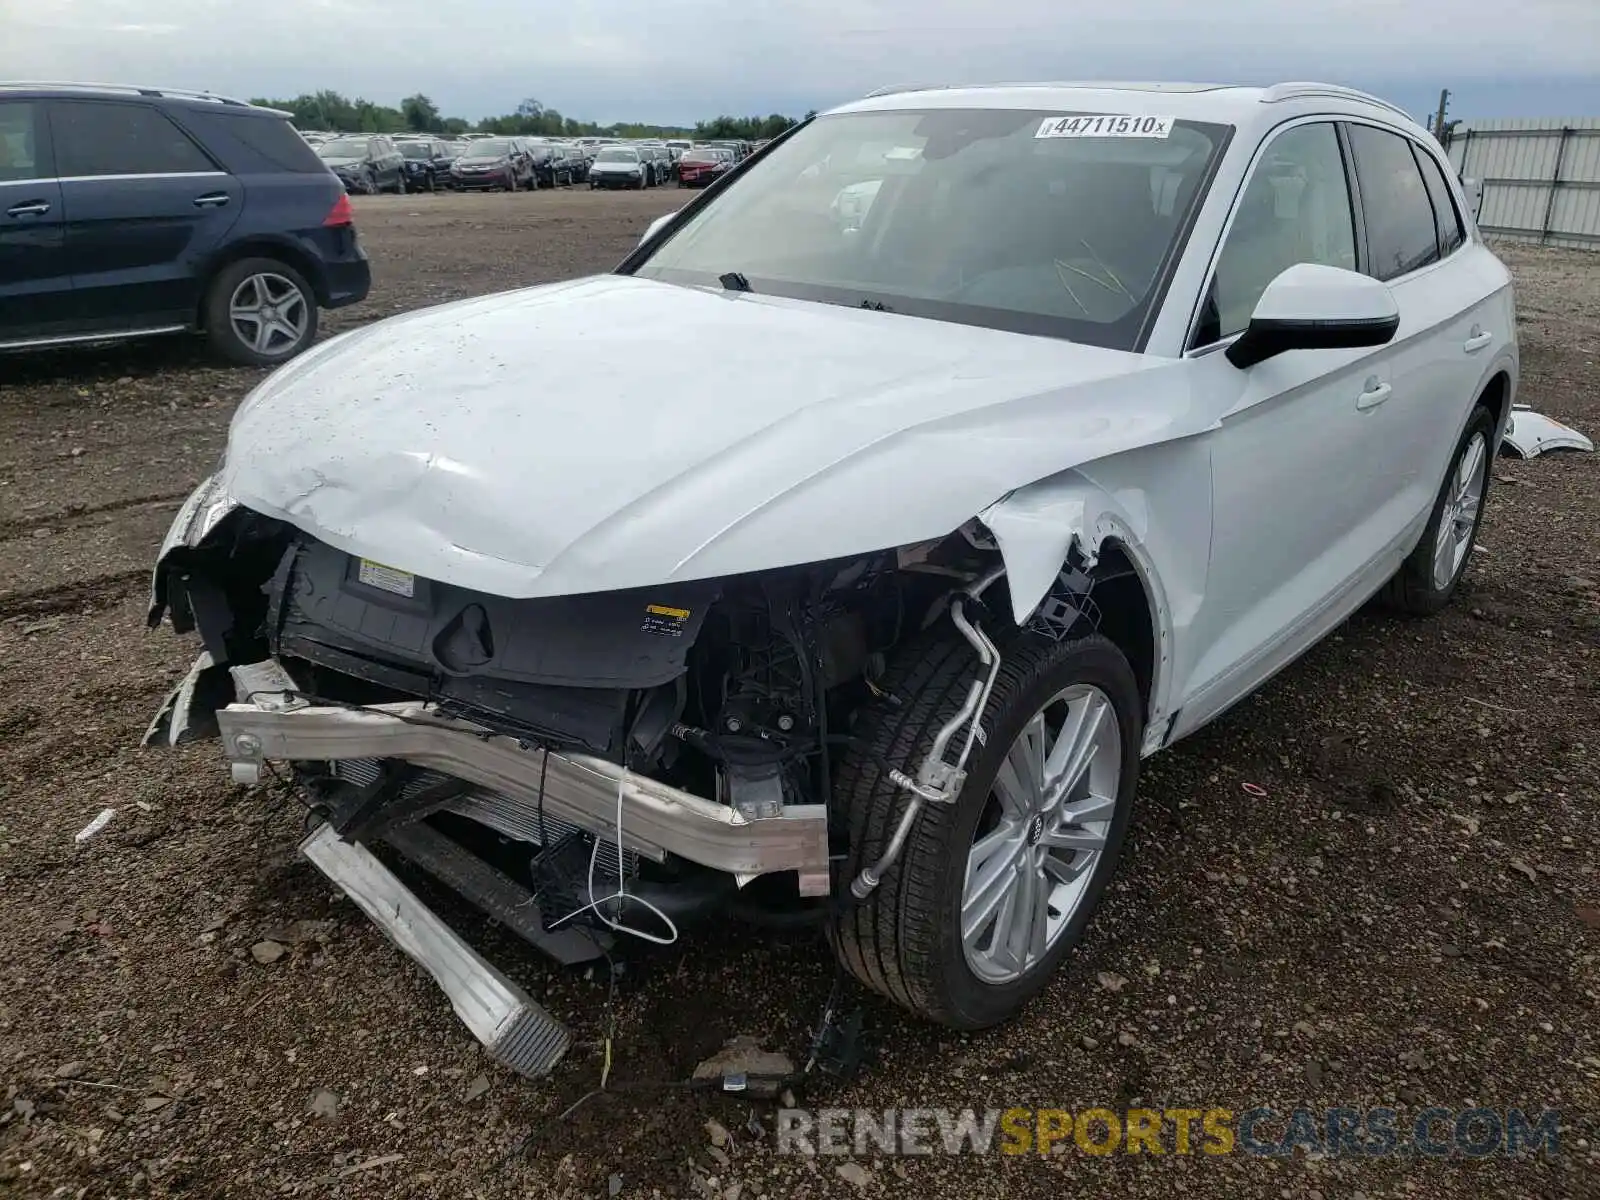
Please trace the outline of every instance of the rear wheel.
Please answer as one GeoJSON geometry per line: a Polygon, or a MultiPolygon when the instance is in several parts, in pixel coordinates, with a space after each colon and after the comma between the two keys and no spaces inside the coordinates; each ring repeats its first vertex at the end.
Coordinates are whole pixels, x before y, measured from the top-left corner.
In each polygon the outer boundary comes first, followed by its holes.
{"type": "MultiPolygon", "coordinates": [[[[1025,632],[1002,648],[1003,665],[983,719],[984,738],[969,760],[967,781],[954,804],[925,806],[899,860],[867,900],[843,910],[829,931],[839,961],[860,981],[919,1016],[956,1028],[977,1029],[1006,1020],[1043,987],[1082,933],[1113,872],[1130,819],[1139,763],[1140,699],[1133,672],[1117,647],[1100,635],[1060,642],[1025,632]]],[[[917,764],[928,751],[940,726],[956,712],[979,665],[964,639],[944,635],[907,647],[884,681],[884,691],[907,698],[902,706],[877,713],[860,749],[845,755],[834,794],[851,845],[844,885],[883,853],[908,796],[888,781],[882,762],[917,764]]]]}
{"type": "Polygon", "coordinates": [[[212,347],[225,358],[243,365],[266,366],[284,362],[306,348],[315,337],[318,319],[317,299],[307,282],[295,269],[280,261],[253,257],[227,266],[213,280],[202,309],[204,333],[212,347]]]}
{"type": "Polygon", "coordinates": [[[1475,408],[1456,446],[1426,527],[1417,545],[1381,593],[1382,602],[1398,611],[1427,616],[1442,609],[1453,595],[1470,561],[1490,481],[1495,415],[1482,405],[1475,408]]]}

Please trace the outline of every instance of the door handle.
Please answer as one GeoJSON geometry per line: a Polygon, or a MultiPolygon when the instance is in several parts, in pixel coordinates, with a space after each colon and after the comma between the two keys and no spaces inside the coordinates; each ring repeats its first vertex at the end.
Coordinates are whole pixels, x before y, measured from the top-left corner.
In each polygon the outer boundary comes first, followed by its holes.
{"type": "Polygon", "coordinates": [[[230,201],[230,196],[226,193],[210,193],[194,198],[193,205],[198,208],[215,207],[221,207],[227,205],[230,201]]]}
{"type": "Polygon", "coordinates": [[[1364,411],[1380,405],[1389,399],[1392,394],[1392,386],[1387,383],[1380,383],[1374,379],[1368,381],[1367,387],[1359,395],[1356,402],[1356,409],[1364,411]]]}
{"type": "Polygon", "coordinates": [[[1466,353],[1475,353],[1491,345],[1494,340],[1493,332],[1485,332],[1475,326],[1472,333],[1463,344],[1463,348],[1466,353]]]}
{"type": "Polygon", "coordinates": [[[50,210],[50,204],[44,201],[30,201],[17,204],[6,210],[8,216],[15,217],[30,215],[46,215],[50,210]]]}

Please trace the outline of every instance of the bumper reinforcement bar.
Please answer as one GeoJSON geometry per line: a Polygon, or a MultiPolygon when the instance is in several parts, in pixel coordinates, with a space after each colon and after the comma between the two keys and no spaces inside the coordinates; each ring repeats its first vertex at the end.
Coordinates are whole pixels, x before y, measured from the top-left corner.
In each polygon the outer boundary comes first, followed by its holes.
{"type": "Polygon", "coordinates": [[[762,874],[796,870],[801,896],[825,896],[830,890],[826,807],[821,805],[789,805],[778,817],[746,818],[733,809],[591,756],[532,750],[473,724],[441,716],[420,701],[353,708],[307,704],[235,703],[217,711],[223,744],[237,782],[256,783],[266,760],[333,761],[344,759],[395,758],[446,773],[486,789],[523,800],[598,835],[614,837],[618,791],[622,789],[624,846],[659,861],[668,853],[734,876],[742,883],[762,874]]]}

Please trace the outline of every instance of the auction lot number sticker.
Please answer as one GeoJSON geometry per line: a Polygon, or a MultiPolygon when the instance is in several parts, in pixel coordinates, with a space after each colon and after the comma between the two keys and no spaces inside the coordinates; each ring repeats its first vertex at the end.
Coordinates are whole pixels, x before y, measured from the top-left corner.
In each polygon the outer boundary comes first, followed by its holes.
{"type": "Polygon", "coordinates": [[[1176,120],[1171,116],[1081,115],[1044,119],[1035,135],[1036,139],[1055,138],[1081,138],[1104,137],[1149,138],[1167,139],[1176,120]]]}

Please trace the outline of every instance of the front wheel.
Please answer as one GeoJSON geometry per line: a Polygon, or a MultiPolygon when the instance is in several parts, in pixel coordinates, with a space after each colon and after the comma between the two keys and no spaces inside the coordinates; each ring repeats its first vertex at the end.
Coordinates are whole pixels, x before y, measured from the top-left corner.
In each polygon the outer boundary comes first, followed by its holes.
{"type": "Polygon", "coordinates": [[[1488,407],[1477,406],[1458,441],[1420,541],[1381,593],[1382,602],[1396,610],[1417,615],[1430,615],[1444,607],[1456,590],[1470,560],[1490,482],[1495,416],[1488,407]]]}
{"type": "MultiPolygon", "coordinates": [[[[918,1016],[959,1029],[982,1029],[1010,1018],[1044,985],[1080,937],[1113,873],[1129,824],[1137,779],[1142,718],[1139,689],[1127,659],[1100,634],[1061,642],[1023,632],[1002,646],[1003,665],[984,715],[964,786],[955,803],[925,806],[900,858],[866,900],[843,909],[830,927],[830,940],[841,963],[860,981],[918,1016]]],[[[965,640],[943,630],[902,650],[884,682],[884,692],[906,698],[902,706],[873,713],[859,749],[846,752],[833,793],[840,824],[849,831],[849,853],[842,888],[882,854],[909,797],[890,782],[882,763],[902,763],[913,773],[981,667],[965,640]]]]}

